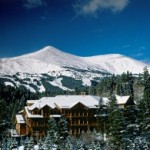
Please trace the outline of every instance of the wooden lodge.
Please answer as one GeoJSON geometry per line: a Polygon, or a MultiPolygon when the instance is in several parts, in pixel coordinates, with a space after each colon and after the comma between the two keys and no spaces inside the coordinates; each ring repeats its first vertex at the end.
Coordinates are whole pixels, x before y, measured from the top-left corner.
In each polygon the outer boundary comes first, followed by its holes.
{"type": "MultiPolygon", "coordinates": [[[[70,135],[76,135],[74,136],[80,135],[82,131],[92,130],[97,127],[96,117],[95,116],[98,103],[100,98],[99,96],[79,95],[62,95],[64,96],[48,97],[44,97],[38,100],[28,100],[27,102],[27,106],[25,106],[23,111],[19,114],[16,115],[16,130],[19,135],[28,135],[36,137],[42,137],[46,135],[47,129],[47,122],[50,117],[54,117],[57,121],[61,115],[64,115],[68,123],[68,127],[70,135]]],[[[124,106],[128,101],[130,97],[128,96],[116,96],[118,103],[118,104],[122,109],[124,106]]],[[[108,100],[107,98],[103,98],[106,103],[108,100]]]]}

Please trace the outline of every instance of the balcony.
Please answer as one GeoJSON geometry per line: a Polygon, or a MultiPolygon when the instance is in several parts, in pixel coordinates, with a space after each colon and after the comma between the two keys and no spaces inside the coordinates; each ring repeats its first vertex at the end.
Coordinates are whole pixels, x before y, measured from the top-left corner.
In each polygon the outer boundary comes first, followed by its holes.
{"type": "Polygon", "coordinates": [[[83,124],[73,123],[74,124],[70,124],[70,126],[88,126],[88,124],[87,123],[83,124]]]}

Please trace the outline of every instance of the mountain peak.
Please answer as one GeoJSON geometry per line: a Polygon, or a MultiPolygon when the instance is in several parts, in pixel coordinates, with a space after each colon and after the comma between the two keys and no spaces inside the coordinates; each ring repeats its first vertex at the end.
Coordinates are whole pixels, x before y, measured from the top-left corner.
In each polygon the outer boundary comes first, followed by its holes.
{"type": "Polygon", "coordinates": [[[79,57],[75,55],[64,52],[52,46],[46,46],[44,48],[33,53],[28,54],[17,57],[7,59],[7,58],[1,60],[0,66],[2,74],[3,73],[14,73],[18,72],[35,73],[46,73],[52,71],[61,71],[66,69],[67,68],[73,68],[77,70],[96,70],[101,71],[101,70],[112,73],[116,74],[120,74],[128,71],[134,73],[138,73],[143,72],[143,68],[147,65],[150,69],[150,65],[141,62],[133,59],[120,54],[112,54],[102,55],[87,57],[79,57]]]}
{"type": "Polygon", "coordinates": [[[58,51],[60,52],[61,51],[56,48],[52,46],[47,46],[37,51],[38,52],[45,52],[58,51]]]}

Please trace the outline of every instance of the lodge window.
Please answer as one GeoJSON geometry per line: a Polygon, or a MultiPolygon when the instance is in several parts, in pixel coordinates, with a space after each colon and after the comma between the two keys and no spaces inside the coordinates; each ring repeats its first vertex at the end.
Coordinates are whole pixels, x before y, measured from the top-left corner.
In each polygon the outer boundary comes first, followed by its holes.
{"type": "Polygon", "coordinates": [[[80,120],[78,120],[78,124],[80,124],[80,120]]]}
{"type": "Polygon", "coordinates": [[[69,111],[67,110],[64,112],[67,116],[69,113],[69,111]]]}
{"type": "Polygon", "coordinates": [[[71,113],[74,115],[72,116],[76,116],[76,113],[75,112],[71,113]]]}
{"type": "Polygon", "coordinates": [[[76,120],[75,121],[74,119],[73,124],[76,124],[76,120]]]}
{"type": "Polygon", "coordinates": [[[84,124],[84,120],[82,120],[81,119],[80,124],[84,124]]]}
{"type": "Polygon", "coordinates": [[[77,133],[75,128],[73,131],[74,135],[75,134],[77,133]]]}

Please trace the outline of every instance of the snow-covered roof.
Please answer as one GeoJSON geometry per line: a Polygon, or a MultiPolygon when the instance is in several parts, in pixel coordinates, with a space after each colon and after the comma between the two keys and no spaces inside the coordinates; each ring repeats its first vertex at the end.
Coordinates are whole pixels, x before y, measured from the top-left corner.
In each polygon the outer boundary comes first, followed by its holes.
{"type": "Polygon", "coordinates": [[[33,104],[39,100],[27,100],[27,104],[33,104]]]}
{"type": "Polygon", "coordinates": [[[53,109],[55,108],[54,101],[53,97],[45,97],[41,98],[41,99],[37,101],[36,100],[34,104],[27,108],[30,110],[32,110],[36,108],[40,109],[47,105],[48,106],[53,109]]]}
{"type": "Polygon", "coordinates": [[[106,97],[102,97],[103,101],[103,104],[106,105],[109,103],[109,99],[106,97]]]}
{"type": "Polygon", "coordinates": [[[31,118],[43,118],[43,116],[38,114],[31,114],[28,109],[28,107],[25,107],[25,111],[26,111],[28,117],[31,118]]]}
{"type": "Polygon", "coordinates": [[[11,129],[9,130],[11,137],[19,137],[19,136],[16,130],[15,129],[11,129]]]}
{"type": "MultiPolygon", "coordinates": [[[[32,101],[35,102],[33,105],[29,106],[28,107],[29,110],[40,109],[44,107],[44,106],[48,106],[52,109],[56,108],[57,107],[61,109],[69,109],[73,108],[76,104],[80,103],[84,105],[85,107],[90,108],[96,108],[96,105],[98,105],[100,98],[99,96],[82,95],[58,95],[60,96],[50,97],[44,97],[40,99],[37,101],[32,101]]],[[[122,96],[116,95],[116,97],[118,105],[125,104],[129,98],[131,96],[122,96]]],[[[107,97],[103,97],[104,104],[106,104],[107,106],[108,101],[109,101],[107,97]]]]}
{"type": "Polygon", "coordinates": [[[100,98],[98,97],[100,96],[91,96],[87,95],[89,96],[83,95],[60,95],[62,96],[50,97],[46,97],[42,98],[38,101],[33,104],[33,105],[27,108],[30,110],[32,110],[36,108],[40,109],[47,105],[48,106],[53,109],[56,107],[58,107],[62,109],[62,108],[66,108],[70,109],[71,108],[77,104],[80,103],[84,105],[89,108],[96,108],[95,104],[96,105],[97,105],[100,98]]]}
{"type": "Polygon", "coordinates": [[[117,100],[118,105],[125,104],[129,98],[131,96],[123,96],[115,95],[117,100]]]}
{"type": "Polygon", "coordinates": [[[50,117],[58,118],[62,116],[58,114],[52,114],[54,115],[50,115],[50,117]]]}
{"type": "Polygon", "coordinates": [[[17,123],[22,124],[26,123],[25,122],[25,121],[22,115],[19,114],[17,115],[16,116],[17,123]]]}
{"type": "Polygon", "coordinates": [[[55,104],[61,108],[69,108],[69,109],[76,105],[76,104],[80,103],[84,105],[89,108],[96,108],[95,104],[96,105],[97,105],[100,98],[99,96],[95,96],[83,95],[66,95],[62,96],[56,96],[55,99],[55,104]]]}

